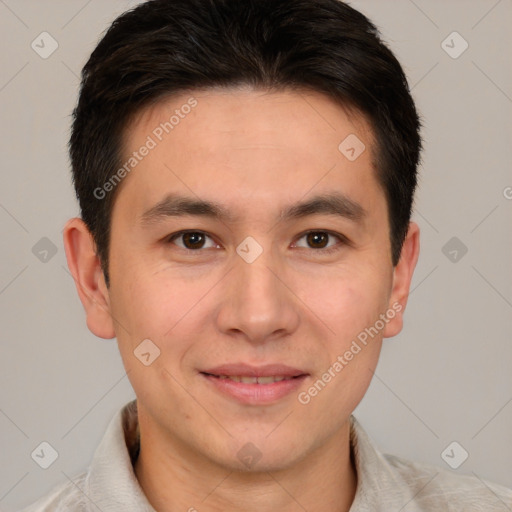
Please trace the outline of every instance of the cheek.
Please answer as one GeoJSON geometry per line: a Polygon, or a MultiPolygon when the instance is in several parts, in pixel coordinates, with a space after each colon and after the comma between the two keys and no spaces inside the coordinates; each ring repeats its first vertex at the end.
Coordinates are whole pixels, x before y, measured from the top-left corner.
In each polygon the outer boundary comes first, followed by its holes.
{"type": "Polygon", "coordinates": [[[316,413],[334,428],[339,417],[349,415],[355,408],[366,393],[379,359],[385,323],[379,317],[387,311],[387,290],[378,281],[371,287],[368,282],[355,280],[350,285],[345,281],[331,281],[331,286],[324,289],[329,291],[327,300],[318,302],[325,304],[322,320],[329,325],[330,331],[325,344],[327,358],[323,360],[324,364],[312,385],[306,392],[312,397],[317,396],[314,400],[316,413]],[[342,416],[332,414],[333,411],[343,412],[342,416]],[[325,382],[325,392],[322,390],[325,382]]]}
{"type": "MultiPolygon", "coordinates": [[[[169,384],[172,375],[177,375],[180,364],[190,347],[192,336],[188,339],[182,335],[184,329],[192,329],[187,313],[197,301],[197,293],[189,287],[181,286],[179,280],[173,280],[172,286],[162,279],[144,275],[132,273],[129,280],[123,280],[121,287],[115,289],[112,301],[112,311],[117,320],[117,336],[119,350],[130,381],[139,399],[150,402],[169,384]]],[[[175,393],[179,393],[179,385],[170,382],[171,387],[175,393]]]]}
{"type": "Polygon", "coordinates": [[[134,352],[143,340],[149,339],[160,349],[160,356],[156,361],[158,366],[164,366],[174,373],[190,348],[203,339],[209,339],[206,331],[211,324],[205,320],[211,319],[213,293],[209,295],[215,283],[214,276],[193,281],[181,277],[167,270],[160,272],[145,272],[141,265],[138,271],[129,272],[130,278],[112,282],[111,307],[112,314],[117,320],[117,336],[121,353],[126,364],[138,368],[139,364],[133,357],[134,352]]]}
{"type": "Polygon", "coordinates": [[[388,279],[383,277],[382,273],[358,270],[353,267],[349,269],[334,269],[322,276],[316,275],[315,279],[307,280],[301,278],[304,288],[301,292],[301,296],[305,298],[305,302],[329,328],[330,333],[337,342],[342,344],[356,337],[362,330],[373,325],[386,308],[389,295],[389,288],[388,279]]]}
{"type": "Polygon", "coordinates": [[[150,268],[141,261],[137,262],[124,258],[123,265],[119,264],[116,272],[111,273],[111,309],[114,315],[124,319],[133,334],[160,337],[182,316],[186,313],[186,307],[197,295],[197,290],[190,286],[186,286],[178,275],[171,278],[167,271],[160,271],[150,268]]]}

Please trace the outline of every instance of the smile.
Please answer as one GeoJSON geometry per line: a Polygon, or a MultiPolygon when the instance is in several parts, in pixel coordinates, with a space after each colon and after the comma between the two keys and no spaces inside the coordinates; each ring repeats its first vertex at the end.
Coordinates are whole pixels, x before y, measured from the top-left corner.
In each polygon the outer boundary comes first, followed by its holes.
{"type": "Polygon", "coordinates": [[[220,379],[229,379],[233,381],[248,384],[259,384],[264,385],[285,380],[290,380],[298,377],[276,376],[255,377],[247,376],[215,375],[209,374],[205,374],[220,379]]]}
{"type": "Polygon", "coordinates": [[[246,405],[269,405],[291,396],[296,396],[298,390],[309,375],[303,374],[296,376],[271,375],[261,376],[233,375],[217,375],[204,372],[199,373],[206,381],[214,393],[246,405]]]}

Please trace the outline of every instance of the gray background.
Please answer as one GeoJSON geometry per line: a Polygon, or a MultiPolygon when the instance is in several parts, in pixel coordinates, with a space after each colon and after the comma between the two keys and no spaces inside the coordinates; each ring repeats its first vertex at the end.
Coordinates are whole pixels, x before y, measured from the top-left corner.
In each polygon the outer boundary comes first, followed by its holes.
{"type": "MultiPolygon", "coordinates": [[[[422,228],[422,249],[413,284],[404,330],[398,337],[385,341],[381,360],[369,392],[355,413],[382,450],[450,469],[440,455],[453,440],[469,451],[469,458],[455,471],[474,475],[512,487],[512,340],[512,187],[512,128],[511,0],[396,0],[362,0],[351,2],[374,21],[403,64],[424,121],[425,150],[414,218],[422,228]],[[446,53],[441,43],[456,30],[470,45],[456,60],[446,53]],[[455,236],[455,246],[442,247],[455,236]]],[[[2,48],[0,72],[0,151],[1,165],[0,214],[1,244],[0,291],[1,338],[0,351],[0,510],[12,511],[31,502],[57,484],[85,469],[112,415],[133,396],[114,342],[97,339],[86,328],[83,310],[66,267],[61,231],[66,220],[78,213],[71,184],[66,149],[71,111],[76,101],[80,70],[102,32],[115,16],[138,2],[117,0],[0,0],[0,33],[2,48]],[[59,458],[45,471],[29,455],[44,440],[58,450],[59,458]],[[48,59],[42,59],[30,46],[42,31],[48,31],[60,46],[48,59]],[[31,250],[45,236],[58,251],[44,263],[31,250]]],[[[462,39],[447,39],[451,53],[461,50],[462,39]]]]}

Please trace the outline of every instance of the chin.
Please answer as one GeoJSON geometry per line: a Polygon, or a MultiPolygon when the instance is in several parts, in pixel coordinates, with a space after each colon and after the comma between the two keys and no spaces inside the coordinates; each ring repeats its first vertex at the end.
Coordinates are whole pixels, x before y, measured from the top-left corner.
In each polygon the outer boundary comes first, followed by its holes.
{"type": "Polygon", "coordinates": [[[304,451],[304,439],[295,441],[285,436],[276,437],[276,439],[271,440],[259,431],[256,435],[252,436],[246,434],[243,436],[237,436],[230,440],[229,452],[218,453],[217,462],[226,469],[230,471],[235,471],[248,474],[253,474],[285,470],[297,464],[298,461],[306,455],[304,451]]]}

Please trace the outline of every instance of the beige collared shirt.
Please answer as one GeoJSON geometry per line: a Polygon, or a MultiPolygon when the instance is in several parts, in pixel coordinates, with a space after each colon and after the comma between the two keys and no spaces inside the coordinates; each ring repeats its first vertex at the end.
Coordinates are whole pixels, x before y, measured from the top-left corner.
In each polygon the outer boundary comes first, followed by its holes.
{"type": "MultiPolygon", "coordinates": [[[[358,482],[356,495],[349,512],[512,512],[512,490],[469,476],[464,476],[442,469],[413,462],[391,455],[384,455],[379,452],[356,419],[351,416],[351,445],[356,463],[358,482]]],[[[133,470],[133,463],[138,451],[136,402],[132,401],[118,412],[111,422],[98,448],[88,471],[62,486],[21,512],[155,512],[142,491],[133,470]]]]}

